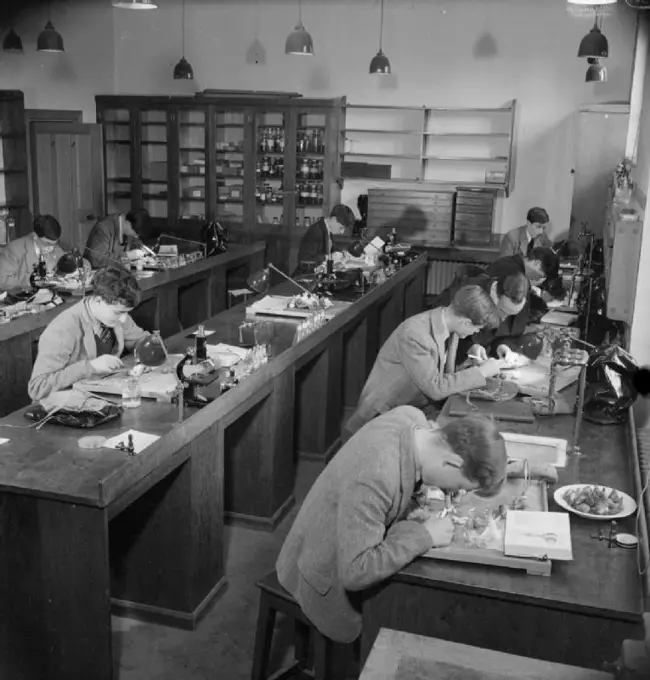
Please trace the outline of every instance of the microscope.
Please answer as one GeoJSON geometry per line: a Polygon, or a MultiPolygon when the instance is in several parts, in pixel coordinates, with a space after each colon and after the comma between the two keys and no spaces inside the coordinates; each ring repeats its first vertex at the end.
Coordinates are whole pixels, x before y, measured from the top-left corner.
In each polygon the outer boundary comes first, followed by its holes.
{"type": "Polygon", "coordinates": [[[40,254],[38,263],[34,264],[32,272],[29,279],[31,288],[35,290],[44,287],[47,283],[47,266],[45,258],[42,254],[40,254]]]}
{"type": "Polygon", "coordinates": [[[202,408],[214,399],[206,397],[199,392],[200,388],[212,384],[219,376],[218,369],[212,361],[207,357],[206,338],[205,330],[203,325],[199,325],[195,335],[195,343],[193,347],[189,347],[176,368],[176,374],[183,391],[177,397],[179,405],[179,415],[182,420],[183,407],[187,406],[197,408],[202,408]]]}
{"type": "Polygon", "coordinates": [[[388,256],[390,265],[396,269],[398,269],[412,261],[413,257],[411,253],[412,246],[410,244],[402,243],[398,243],[396,229],[392,228],[389,238],[382,248],[384,253],[388,256]]]}

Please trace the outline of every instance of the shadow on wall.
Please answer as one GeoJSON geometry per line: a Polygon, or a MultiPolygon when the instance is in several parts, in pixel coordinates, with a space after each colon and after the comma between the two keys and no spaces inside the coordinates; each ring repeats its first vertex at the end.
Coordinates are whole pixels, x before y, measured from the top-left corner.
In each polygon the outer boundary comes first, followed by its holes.
{"type": "Polygon", "coordinates": [[[498,56],[498,46],[495,38],[490,32],[484,32],[478,39],[473,48],[473,54],[476,59],[490,59],[498,56]]]}
{"type": "Polygon", "coordinates": [[[405,208],[400,216],[396,219],[385,223],[381,226],[373,230],[370,239],[377,235],[386,241],[394,227],[399,241],[426,240],[429,223],[429,219],[425,213],[419,208],[412,206],[405,208]]]}
{"type": "Polygon", "coordinates": [[[246,63],[250,65],[266,65],[267,57],[266,49],[259,39],[255,38],[246,51],[246,63]]]}

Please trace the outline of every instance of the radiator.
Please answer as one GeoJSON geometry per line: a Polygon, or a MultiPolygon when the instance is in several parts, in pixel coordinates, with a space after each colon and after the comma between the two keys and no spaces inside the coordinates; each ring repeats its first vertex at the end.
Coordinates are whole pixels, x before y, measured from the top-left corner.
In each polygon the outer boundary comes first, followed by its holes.
{"type": "Polygon", "coordinates": [[[426,295],[436,295],[442,292],[450,285],[454,278],[458,269],[462,265],[471,264],[475,265],[478,263],[456,260],[430,260],[428,266],[426,295]]]}

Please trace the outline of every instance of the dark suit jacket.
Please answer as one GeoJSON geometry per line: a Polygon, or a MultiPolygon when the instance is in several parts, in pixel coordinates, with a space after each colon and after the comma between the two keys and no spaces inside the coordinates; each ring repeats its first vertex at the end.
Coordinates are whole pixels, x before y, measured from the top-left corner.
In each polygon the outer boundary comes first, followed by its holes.
{"type": "MultiPolygon", "coordinates": [[[[511,230],[501,239],[499,258],[500,257],[519,255],[525,256],[527,252],[529,240],[527,229],[527,224],[511,230]]],[[[546,234],[535,237],[534,242],[535,247],[552,247],[552,243],[546,234]]]]}
{"type": "MultiPolygon", "coordinates": [[[[84,254],[84,258],[90,262],[93,269],[120,263],[120,258],[125,250],[121,243],[119,225],[119,214],[111,214],[98,222],[94,225],[88,237],[84,254]]],[[[136,247],[136,239],[128,239],[126,250],[136,247]]]]}
{"type": "Polygon", "coordinates": [[[416,471],[413,440],[414,427],[430,428],[430,424],[422,412],[410,406],[401,406],[375,419],[339,450],[312,486],[298,513],[280,552],[276,566],[279,581],[297,600],[305,614],[320,632],[336,642],[350,643],[361,633],[361,617],[357,593],[385,580],[432,547],[432,538],[422,523],[404,519],[416,484],[416,471]]]}
{"type": "Polygon", "coordinates": [[[313,262],[317,265],[321,264],[325,259],[329,250],[330,236],[327,227],[323,218],[319,218],[308,229],[301,241],[298,254],[298,266],[294,273],[294,276],[308,270],[303,266],[303,262],[313,262]]]}

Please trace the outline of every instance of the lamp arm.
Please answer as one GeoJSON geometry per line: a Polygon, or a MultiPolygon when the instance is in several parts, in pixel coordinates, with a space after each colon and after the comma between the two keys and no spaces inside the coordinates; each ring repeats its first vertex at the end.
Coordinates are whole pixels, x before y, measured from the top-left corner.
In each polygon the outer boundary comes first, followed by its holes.
{"type": "Polygon", "coordinates": [[[269,263],[269,267],[278,273],[282,276],[287,280],[291,282],[299,288],[309,295],[313,295],[310,291],[300,284],[298,283],[292,278],[276,267],[271,263],[269,263]]]}

